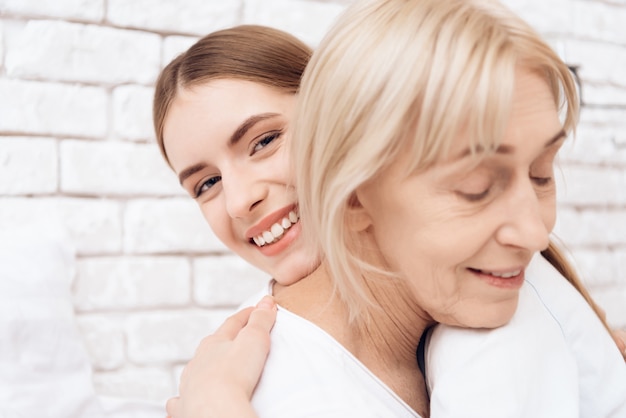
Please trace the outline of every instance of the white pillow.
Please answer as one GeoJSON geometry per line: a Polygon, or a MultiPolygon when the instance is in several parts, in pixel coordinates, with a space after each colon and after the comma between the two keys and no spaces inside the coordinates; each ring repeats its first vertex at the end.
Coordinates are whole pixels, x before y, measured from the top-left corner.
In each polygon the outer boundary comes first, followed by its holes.
{"type": "Polygon", "coordinates": [[[11,229],[0,229],[0,418],[104,418],[104,412],[93,390],[91,364],[75,321],[70,291],[74,268],[74,253],[71,242],[62,228],[43,223],[38,225],[15,227],[11,229]]]}

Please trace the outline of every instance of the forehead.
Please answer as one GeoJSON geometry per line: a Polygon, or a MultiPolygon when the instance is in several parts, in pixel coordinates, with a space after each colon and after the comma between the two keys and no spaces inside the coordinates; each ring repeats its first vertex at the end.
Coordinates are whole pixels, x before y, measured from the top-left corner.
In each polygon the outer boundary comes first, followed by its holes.
{"type": "MultiPolygon", "coordinates": [[[[526,145],[530,145],[535,141],[546,141],[559,132],[562,126],[557,107],[555,98],[546,79],[535,72],[520,68],[516,72],[513,94],[511,100],[510,113],[504,128],[504,135],[499,138],[494,138],[490,141],[483,138],[479,138],[471,142],[470,137],[473,133],[464,128],[452,143],[450,155],[452,159],[468,154],[470,143],[475,142],[480,144],[479,148],[494,149],[498,147],[522,147],[526,145]]],[[[489,127],[493,121],[493,116],[488,114],[484,117],[489,127]]]]}
{"type": "Polygon", "coordinates": [[[171,164],[175,167],[182,156],[184,160],[195,153],[200,145],[205,150],[225,145],[227,140],[240,125],[251,116],[266,113],[277,113],[289,119],[295,103],[295,96],[272,87],[248,81],[232,79],[217,79],[189,88],[180,89],[171,104],[164,122],[163,133],[164,146],[171,164]]]}
{"type": "Polygon", "coordinates": [[[233,79],[217,79],[186,88],[180,88],[172,101],[166,120],[166,127],[168,122],[176,117],[182,117],[180,113],[197,112],[204,112],[205,116],[209,116],[221,119],[238,117],[240,113],[253,112],[264,107],[277,107],[284,106],[283,100],[292,95],[275,88],[249,81],[233,79]]]}

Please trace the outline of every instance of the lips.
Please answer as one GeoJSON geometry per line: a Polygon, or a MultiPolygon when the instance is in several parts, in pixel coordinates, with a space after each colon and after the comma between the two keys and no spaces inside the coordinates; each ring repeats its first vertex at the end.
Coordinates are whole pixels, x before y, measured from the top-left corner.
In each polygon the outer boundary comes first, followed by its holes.
{"type": "Polygon", "coordinates": [[[525,277],[523,268],[517,268],[506,270],[493,271],[470,268],[468,270],[477,275],[481,279],[493,286],[504,289],[518,289],[522,286],[525,277]]]}
{"type": "Polygon", "coordinates": [[[512,278],[518,276],[522,271],[522,269],[513,270],[501,272],[496,272],[484,270],[474,269],[470,269],[472,270],[479,273],[489,275],[500,278],[505,278],[503,279],[512,278]]]}

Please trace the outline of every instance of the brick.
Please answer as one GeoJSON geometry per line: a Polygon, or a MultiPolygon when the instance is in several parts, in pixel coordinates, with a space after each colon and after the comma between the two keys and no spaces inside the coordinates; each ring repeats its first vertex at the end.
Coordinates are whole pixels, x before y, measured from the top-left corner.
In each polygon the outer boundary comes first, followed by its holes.
{"type": "Polygon", "coordinates": [[[618,277],[620,259],[620,255],[615,251],[600,249],[582,249],[571,251],[575,266],[587,288],[592,289],[610,286],[621,283],[618,277]]]}
{"type": "Polygon", "coordinates": [[[591,289],[591,294],[595,301],[605,310],[607,317],[607,321],[609,325],[615,328],[626,328],[626,302],[626,286],[622,285],[623,286],[613,286],[591,289]]]}
{"type": "Polygon", "coordinates": [[[173,372],[172,370],[173,377],[175,382],[180,383],[181,378],[185,365],[177,365],[173,367],[173,372]]]}
{"type": "Polygon", "coordinates": [[[620,107],[626,107],[626,88],[616,87],[611,85],[607,85],[592,83],[586,83],[584,86],[583,104],[589,105],[607,107],[611,106],[620,107]]]}
{"type": "Polygon", "coordinates": [[[177,56],[188,49],[192,45],[199,39],[198,37],[180,36],[169,36],[164,39],[163,46],[163,59],[161,65],[163,68],[172,60],[177,56]]]}
{"type": "Polygon", "coordinates": [[[579,126],[604,127],[616,125],[626,127],[626,109],[608,108],[602,108],[584,107],[581,109],[579,126]]]}
{"type": "Polygon", "coordinates": [[[68,193],[78,193],[90,196],[113,195],[160,195],[169,196],[182,194],[182,190],[174,175],[164,162],[155,144],[141,144],[121,142],[65,140],[60,144],[61,168],[61,191],[68,193]]]}
{"type": "Polygon", "coordinates": [[[100,395],[115,397],[132,400],[138,399],[155,401],[164,406],[167,399],[175,394],[175,386],[171,376],[171,371],[165,367],[138,367],[128,366],[122,369],[113,371],[103,371],[94,373],[93,379],[96,392],[100,395]]]}
{"type": "Polygon", "coordinates": [[[5,57],[4,45],[5,41],[4,40],[4,25],[2,21],[0,19],[0,69],[4,64],[4,55],[5,57]]]}
{"type": "Polygon", "coordinates": [[[51,17],[75,20],[98,21],[102,19],[104,15],[104,0],[57,0],[53,1],[29,0],[2,0],[0,3],[0,12],[8,14],[43,17],[51,17]]]}
{"type": "Polygon", "coordinates": [[[236,24],[241,4],[241,0],[160,0],[157,8],[152,0],[108,0],[107,20],[116,25],[165,32],[172,32],[182,34],[191,34],[204,35],[214,30],[227,27],[236,24]]]}
{"type": "Polygon", "coordinates": [[[77,309],[81,311],[108,310],[121,310],[135,308],[162,308],[179,306],[189,304],[191,297],[191,271],[189,261],[183,257],[107,257],[83,258],[77,261],[77,277],[74,289],[74,302],[77,309]]]}
{"type": "Polygon", "coordinates": [[[528,23],[536,30],[541,33],[567,32],[571,24],[571,17],[573,13],[571,4],[571,0],[553,0],[549,2],[541,0],[503,0],[501,1],[528,23]]]}
{"type": "Polygon", "coordinates": [[[160,59],[160,39],[158,35],[122,29],[57,21],[29,21],[8,48],[6,60],[7,75],[14,77],[31,78],[76,82],[116,84],[121,83],[151,84],[156,80],[160,59]]]}
{"type": "Polygon", "coordinates": [[[129,318],[127,325],[128,351],[129,359],[137,365],[146,365],[179,362],[187,362],[192,356],[202,338],[214,331],[232,311],[219,311],[215,310],[209,311],[187,310],[174,312],[155,312],[136,314],[129,318]]]}
{"type": "MultiPolygon", "coordinates": [[[[575,139],[565,143],[560,153],[561,161],[569,164],[574,163],[599,165],[626,166],[626,141],[626,124],[626,120],[612,122],[606,115],[599,120],[599,122],[583,121],[578,126],[575,139]]],[[[626,116],[626,110],[618,113],[626,116]]],[[[608,113],[608,111],[599,111],[598,113],[608,113]]],[[[583,111],[583,115],[587,114],[583,111]]]]}
{"type": "Polygon", "coordinates": [[[50,139],[19,137],[5,137],[0,139],[0,180],[0,194],[9,195],[40,194],[52,193],[58,190],[58,164],[57,145],[55,140],[50,139]]]}
{"type": "Polygon", "coordinates": [[[124,215],[124,247],[126,252],[139,254],[162,253],[191,253],[224,252],[229,251],[215,236],[204,219],[196,203],[189,197],[166,199],[135,199],[128,202],[124,215]]]}
{"type": "Polygon", "coordinates": [[[0,132],[25,134],[30,135],[62,135],[84,137],[103,137],[106,132],[108,99],[104,88],[67,85],[30,81],[9,80],[0,78],[0,132]]]}
{"type": "Polygon", "coordinates": [[[626,21],[626,7],[595,1],[586,1],[577,0],[569,2],[572,10],[572,20],[567,27],[572,31],[575,36],[579,38],[600,40],[612,43],[619,43],[623,44],[626,39],[626,25],[622,24],[626,21]]]}
{"type": "Polygon", "coordinates": [[[616,260],[617,266],[615,278],[621,285],[626,286],[626,274],[623,272],[626,272],[626,243],[622,243],[622,245],[618,248],[613,251],[616,260]]]}
{"type": "Polygon", "coordinates": [[[271,26],[289,32],[311,46],[316,46],[320,41],[338,15],[346,8],[342,5],[333,3],[324,3],[299,0],[276,0],[269,2],[265,0],[246,0],[245,3],[242,23],[251,24],[257,24],[271,26]]]}
{"type": "Polygon", "coordinates": [[[113,252],[119,252],[121,248],[121,210],[119,202],[90,199],[66,198],[34,198],[12,197],[0,197],[0,226],[29,224],[34,220],[40,220],[48,222],[52,225],[60,224],[66,227],[75,246],[78,254],[105,254],[113,252]]]}
{"type": "Polygon", "coordinates": [[[626,73],[621,69],[626,68],[626,49],[621,46],[607,43],[569,39],[565,42],[569,63],[579,65],[579,74],[583,83],[583,89],[586,89],[586,84],[595,85],[608,85],[622,88],[626,87],[626,73]]]}
{"type": "Polygon", "coordinates": [[[247,298],[267,286],[270,276],[254,267],[236,255],[229,255],[220,257],[205,257],[194,260],[193,267],[194,284],[193,291],[194,300],[201,306],[208,307],[233,307],[238,306],[247,298]]]}
{"type": "Polygon", "coordinates": [[[115,135],[120,138],[130,140],[152,140],[155,136],[152,121],[152,107],[154,92],[154,88],[135,85],[119,86],[113,90],[112,98],[113,110],[113,130],[115,135]]]}
{"type": "Polygon", "coordinates": [[[566,207],[561,207],[558,213],[557,224],[555,228],[555,233],[559,237],[571,248],[579,247],[586,248],[605,248],[616,245],[624,245],[624,237],[626,237],[626,214],[623,210],[595,209],[578,210],[566,207]]]}
{"type": "Polygon", "coordinates": [[[126,361],[125,346],[125,337],[124,330],[121,324],[120,316],[116,314],[110,315],[83,315],[77,315],[77,322],[80,330],[83,337],[93,366],[96,371],[114,370],[123,367],[126,361]]]}
{"type": "Polygon", "coordinates": [[[622,168],[575,166],[566,166],[561,168],[562,176],[557,173],[556,178],[558,182],[557,188],[558,192],[558,200],[561,204],[580,207],[597,206],[603,206],[605,207],[626,205],[626,171],[622,168]]]}

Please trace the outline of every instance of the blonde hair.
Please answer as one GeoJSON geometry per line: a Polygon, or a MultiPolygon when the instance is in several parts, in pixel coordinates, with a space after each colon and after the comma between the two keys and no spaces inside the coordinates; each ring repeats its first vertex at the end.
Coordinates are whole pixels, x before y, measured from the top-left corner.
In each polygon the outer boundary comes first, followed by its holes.
{"type": "Polygon", "coordinates": [[[288,93],[295,94],[299,87],[302,75],[311,55],[311,49],[291,34],[273,28],[255,25],[241,25],[208,34],[199,40],[186,51],[175,58],[161,71],[156,84],[153,105],[153,121],[157,142],[164,158],[169,163],[164,145],[163,128],[171,104],[180,89],[188,89],[215,79],[229,78],[249,81],[269,86],[288,93]]]}
{"type": "MultiPolygon", "coordinates": [[[[358,236],[348,229],[347,214],[355,191],[407,152],[413,156],[412,171],[425,169],[445,156],[460,129],[468,130],[472,150],[494,150],[503,136],[510,111],[516,70],[521,66],[544,77],[551,89],[556,106],[565,111],[564,127],[567,132],[574,130],[579,107],[575,81],[567,66],[530,26],[497,2],[485,0],[366,0],[356,2],[345,11],[314,53],[302,81],[292,146],[293,163],[297,170],[296,182],[303,228],[309,241],[323,254],[339,295],[347,304],[354,320],[373,304],[367,294],[362,277],[378,270],[359,255],[358,236]]],[[[567,264],[553,244],[547,251],[550,261],[559,259],[562,267],[567,264]]],[[[568,278],[595,307],[577,278],[571,274],[568,278]]],[[[561,273],[574,271],[560,268],[561,273]]]]}

